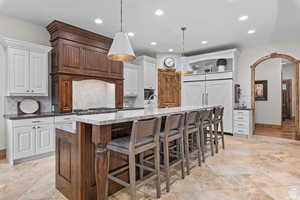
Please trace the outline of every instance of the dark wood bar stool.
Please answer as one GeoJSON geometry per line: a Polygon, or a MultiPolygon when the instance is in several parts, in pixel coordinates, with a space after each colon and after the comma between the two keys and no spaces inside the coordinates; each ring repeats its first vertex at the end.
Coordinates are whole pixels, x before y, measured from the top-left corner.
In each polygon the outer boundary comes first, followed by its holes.
{"type": "Polygon", "coordinates": [[[222,140],[222,148],[225,149],[224,132],[223,121],[224,107],[216,107],[214,110],[214,115],[213,119],[214,127],[215,143],[216,149],[216,153],[218,153],[219,149],[219,140],[222,140]],[[219,131],[220,129],[220,133],[219,131]]]}
{"type": "Polygon", "coordinates": [[[200,127],[199,112],[197,111],[186,112],[185,124],[184,131],[184,137],[185,153],[187,172],[188,176],[190,173],[190,154],[193,153],[197,153],[198,155],[198,165],[201,166],[201,154],[200,135],[200,127]],[[196,145],[197,149],[195,150],[193,146],[194,142],[196,142],[196,145]],[[193,138],[192,139],[190,142],[189,138],[193,138]],[[195,139],[196,141],[193,140],[195,139]]]}
{"type": "Polygon", "coordinates": [[[209,109],[205,110],[201,110],[199,111],[200,125],[200,134],[202,153],[202,158],[204,163],[205,161],[205,152],[204,148],[207,149],[207,143],[209,143],[210,144],[211,156],[214,156],[214,144],[213,125],[213,109],[209,109]]]}
{"type": "MultiPolygon", "coordinates": [[[[132,200],[136,200],[136,188],[142,185],[155,178],[156,180],[156,186],[157,198],[160,198],[160,166],[159,143],[159,138],[161,123],[161,118],[153,118],[151,119],[134,121],[131,133],[131,136],[119,138],[113,140],[108,143],[107,148],[109,150],[108,157],[111,151],[112,151],[127,155],[128,155],[129,159],[129,164],[119,169],[112,172],[108,172],[108,175],[106,184],[108,184],[108,180],[111,180],[125,187],[129,187],[129,192],[132,200]],[[137,155],[150,150],[154,150],[154,170],[153,168],[136,163],[136,155],[137,155]],[[139,167],[152,173],[138,181],[136,181],[136,167],[139,167]],[[116,177],[120,173],[129,169],[129,183],[126,182],[116,177]]],[[[108,197],[108,191],[106,191],[106,197],[108,197]]]]}

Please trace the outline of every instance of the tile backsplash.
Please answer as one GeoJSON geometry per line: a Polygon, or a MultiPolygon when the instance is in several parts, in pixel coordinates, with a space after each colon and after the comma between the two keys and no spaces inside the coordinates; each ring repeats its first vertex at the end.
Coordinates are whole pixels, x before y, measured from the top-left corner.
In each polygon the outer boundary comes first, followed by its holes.
{"type": "Polygon", "coordinates": [[[10,97],[5,97],[5,114],[16,114],[17,112],[17,102],[21,101],[24,99],[34,99],[40,102],[41,106],[41,112],[50,112],[51,110],[51,98],[47,96],[48,97],[14,97],[8,96],[10,97]]]}

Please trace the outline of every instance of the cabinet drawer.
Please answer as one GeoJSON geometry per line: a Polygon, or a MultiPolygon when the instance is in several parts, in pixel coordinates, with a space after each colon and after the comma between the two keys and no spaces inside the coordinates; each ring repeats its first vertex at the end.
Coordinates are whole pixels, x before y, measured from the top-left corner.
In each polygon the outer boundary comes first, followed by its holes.
{"type": "Polygon", "coordinates": [[[237,134],[248,135],[249,134],[249,130],[244,128],[235,127],[234,129],[234,133],[237,134]]]}
{"type": "Polygon", "coordinates": [[[68,115],[66,116],[56,116],[54,122],[57,123],[64,123],[73,122],[75,115],[68,115]]]}
{"type": "Polygon", "coordinates": [[[13,121],[13,125],[14,127],[27,126],[32,126],[38,124],[49,124],[54,122],[54,118],[52,117],[47,117],[43,118],[35,118],[19,120],[15,120],[13,121]]]}
{"type": "Polygon", "coordinates": [[[234,121],[234,127],[243,128],[248,129],[249,127],[249,121],[234,121]]]}
{"type": "Polygon", "coordinates": [[[241,115],[243,114],[236,115],[235,113],[234,117],[234,121],[238,121],[242,122],[240,121],[244,122],[248,122],[250,119],[249,120],[249,115],[241,115]]]}

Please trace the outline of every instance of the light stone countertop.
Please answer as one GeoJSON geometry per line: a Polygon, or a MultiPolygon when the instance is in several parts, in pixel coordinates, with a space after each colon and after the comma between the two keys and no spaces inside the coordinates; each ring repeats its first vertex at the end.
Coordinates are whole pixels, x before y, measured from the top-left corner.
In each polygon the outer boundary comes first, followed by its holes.
{"type": "Polygon", "coordinates": [[[80,115],[75,117],[75,121],[95,125],[105,125],[125,122],[129,121],[145,119],[154,117],[158,117],[179,113],[203,109],[207,109],[220,106],[221,105],[210,105],[206,106],[188,106],[184,107],[164,108],[157,108],[149,109],[151,108],[139,110],[120,111],[113,113],[98,114],[92,115],[80,115]]]}

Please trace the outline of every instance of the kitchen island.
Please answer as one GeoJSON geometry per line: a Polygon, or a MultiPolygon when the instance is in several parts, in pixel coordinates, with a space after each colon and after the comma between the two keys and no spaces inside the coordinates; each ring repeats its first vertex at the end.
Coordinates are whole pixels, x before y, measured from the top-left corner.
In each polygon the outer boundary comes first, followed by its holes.
{"type": "MultiPolygon", "coordinates": [[[[190,107],[160,108],[137,110],[121,111],[113,113],[109,113],[92,115],[83,115],[75,117],[76,123],[76,130],[69,126],[67,127],[62,126],[57,128],[56,133],[56,188],[69,199],[74,200],[105,200],[106,180],[108,172],[108,162],[110,162],[110,170],[115,170],[123,166],[127,163],[127,157],[116,153],[112,153],[108,161],[106,145],[109,141],[116,138],[130,135],[131,127],[133,121],[155,117],[161,117],[173,114],[204,109],[213,108],[217,106],[194,106],[190,107]]],[[[109,193],[111,194],[123,188],[115,183],[109,182],[109,193]]],[[[119,175],[118,178],[128,181],[128,171],[119,175]]]]}

